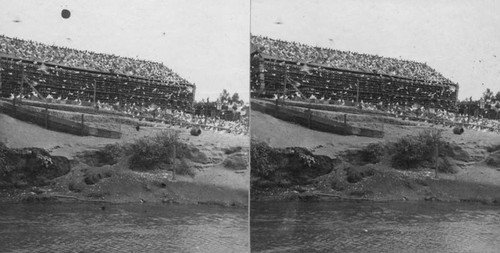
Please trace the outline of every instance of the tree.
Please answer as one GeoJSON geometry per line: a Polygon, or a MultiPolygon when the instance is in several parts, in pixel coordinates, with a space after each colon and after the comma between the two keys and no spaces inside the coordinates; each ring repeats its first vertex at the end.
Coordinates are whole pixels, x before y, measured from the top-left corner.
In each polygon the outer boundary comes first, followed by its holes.
{"type": "Polygon", "coordinates": [[[240,101],[239,96],[239,94],[238,93],[234,93],[232,96],[232,102],[239,102],[240,101]]]}
{"type": "Polygon", "coordinates": [[[495,98],[496,101],[500,101],[500,91],[496,93],[495,98]]]}
{"type": "Polygon", "coordinates": [[[223,89],[222,93],[219,96],[220,101],[224,104],[226,102],[230,102],[230,95],[227,91],[226,89],[223,89]]]}
{"type": "Polygon", "coordinates": [[[493,93],[488,87],[484,93],[483,91],[483,96],[484,100],[488,100],[492,98],[493,98],[493,93]]]}

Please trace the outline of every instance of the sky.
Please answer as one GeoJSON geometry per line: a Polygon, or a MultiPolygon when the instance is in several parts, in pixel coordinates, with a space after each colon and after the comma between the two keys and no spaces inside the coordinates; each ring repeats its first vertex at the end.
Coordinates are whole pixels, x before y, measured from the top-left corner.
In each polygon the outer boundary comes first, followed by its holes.
{"type": "Polygon", "coordinates": [[[250,1],[218,0],[150,0],[146,1],[132,0],[55,0],[48,1],[30,0],[17,1],[13,0],[0,0],[0,34],[60,46],[103,53],[109,53],[122,56],[154,61],[162,63],[190,82],[197,85],[195,100],[210,98],[213,102],[225,88],[231,94],[237,92],[242,100],[249,101],[249,59],[250,1]],[[71,17],[65,20],[61,16],[62,9],[68,9],[71,13],[71,17]]]}
{"type": "Polygon", "coordinates": [[[262,35],[272,38],[298,42],[310,45],[357,52],[424,62],[454,82],[460,84],[458,99],[470,98],[479,99],[487,87],[496,93],[500,91],[500,0],[422,0],[416,1],[396,0],[251,0],[251,31],[253,35],[262,35]]]}

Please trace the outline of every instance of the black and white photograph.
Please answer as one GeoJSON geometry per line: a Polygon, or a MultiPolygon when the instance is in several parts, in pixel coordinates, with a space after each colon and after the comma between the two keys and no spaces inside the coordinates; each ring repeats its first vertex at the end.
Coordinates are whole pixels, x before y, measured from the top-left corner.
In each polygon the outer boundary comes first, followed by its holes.
{"type": "Polygon", "coordinates": [[[500,2],[485,0],[434,1],[302,0],[251,0],[250,98],[251,146],[250,232],[252,252],[498,252],[500,248],[500,50],[500,2]]]}
{"type": "Polygon", "coordinates": [[[250,174],[249,160],[250,142],[249,132],[250,1],[212,0],[93,1],[73,0],[25,1],[3,0],[0,4],[0,252],[250,252],[248,213],[250,174]]]}

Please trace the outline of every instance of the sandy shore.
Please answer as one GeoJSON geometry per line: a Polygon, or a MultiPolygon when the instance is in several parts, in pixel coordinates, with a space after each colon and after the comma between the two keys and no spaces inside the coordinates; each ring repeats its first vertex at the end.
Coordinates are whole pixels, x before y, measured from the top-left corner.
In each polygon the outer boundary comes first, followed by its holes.
{"type": "Polygon", "coordinates": [[[54,179],[54,183],[49,186],[41,187],[34,191],[30,188],[21,191],[16,189],[4,194],[3,199],[19,200],[31,196],[42,198],[56,198],[62,200],[79,200],[102,201],[119,203],[126,202],[148,202],[218,204],[229,206],[246,206],[248,202],[248,192],[249,178],[248,161],[239,161],[246,164],[246,168],[225,162],[230,158],[236,158],[248,157],[249,147],[249,137],[244,135],[236,135],[223,132],[205,131],[199,136],[190,136],[189,129],[162,125],[158,125],[150,127],[142,126],[138,132],[133,125],[121,125],[121,130],[123,134],[121,139],[110,139],[94,137],[83,137],[47,130],[32,124],[15,119],[4,114],[0,114],[0,139],[7,147],[15,149],[24,148],[40,148],[46,150],[53,156],[63,156],[70,160],[72,164],[71,170],[67,175],[54,179]],[[195,169],[195,177],[183,176],[177,176],[174,181],[170,172],[159,170],[144,172],[131,171],[128,167],[128,158],[121,159],[117,164],[94,167],[84,163],[80,157],[82,153],[96,151],[103,148],[109,144],[121,144],[130,143],[140,138],[154,135],[161,131],[179,131],[179,140],[198,150],[207,157],[207,161],[200,163],[189,161],[189,165],[195,169]],[[98,175],[106,175],[98,182],[91,185],[85,184],[82,180],[91,173],[98,175]],[[237,153],[227,154],[229,149],[236,149],[237,153]],[[78,188],[71,191],[71,187],[78,188]],[[12,197],[5,197],[6,194],[12,197]]]}
{"type": "MultiPolygon", "coordinates": [[[[344,136],[310,130],[299,125],[286,122],[256,111],[252,111],[251,118],[251,134],[253,142],[261,142],[266,143],[276,151],[287,153],[291,148],[298,147],[304,148],[317,158],[323,156],[328,157],[331,161],[332,170],[327,174],[310,179],[311,183],[297,184],[287,187],[272,187],[268,189],[252,189],[252,200],[302,199],[345,200],[372,200],[376,201],[403,200],[475,201],[489,203],[500,203],[500,167],[486,164],[487,157],[498,156],[495,152],[487,152],[492,148],[500,145],[500,135],[496,133],[470,130],[461,135],[452,134],[452,129],[425,123],[416,123],[407,125],[391,124],[384,124],[385,137],[381,138],[374,138],[355,136],[344,136]],[[434,170],[430,168],[422,168],[416,171],[403,171],[392,168],[388,158],[382,158],[382,161],[372,164],[364,164],[348,158],[347,153],[361,150],[370,144],[377,143],[382,145],[393,142],[404,136],[415,136],[424,129],[440,128],[444,140],[461,152],[467,155],[467,159],[449,158],[456,173],[448,174],[439,172],[438,179],[434,178],[434,170]],[[358,182],[352,183],[345,182],[346,172],[351,169],[360,170],[370,170],[371,174],[358,182]]],[[[376,119],[372,119],[373,125],[381,125],[376,119]]]]}

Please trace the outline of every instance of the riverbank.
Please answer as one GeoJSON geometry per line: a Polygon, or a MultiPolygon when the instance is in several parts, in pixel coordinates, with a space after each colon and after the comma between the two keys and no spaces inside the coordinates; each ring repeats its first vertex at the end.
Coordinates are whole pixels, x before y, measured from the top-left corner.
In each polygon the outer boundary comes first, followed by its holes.
{"type": "Polygon", "coordinates": [[[186,128],[175,127],[164,124],[121,124],[122,138],[118,140],[94,137],[81,137],[47,130],[32,124],[20,121],[0,113],[0,142],[5,143],[3,152],[9,158],[0,178],[0,202],[39,201],[55,201],[59,202],[76,201],[119,203],[157,203],[208,204],[243,207],[248,205],[249,172],[247,159],[249,150],[248,136],[214,131],[202,131],[201,136],[192,136],[186,128]],[[175,160],[158,155],[150,157],[144,155],[155,150],[146,145],[140,147],[138,143],[149,143],[161,133],[177,133],[178,149],[175,160]],[[173,176],[174,161],[177,174],[173,176]],[[144,163],[151,157],[153,163],[144,163]],[[135,129],[137,125],[141,125],[139,130],[135,129]],[[137,148],[146,148],[141,151],[137,148]]]}
{"type": "Polygon", "coordinates": [[[490,132],[468,131],[461,135],[452,134],[452,129],[424,123],[412,124],[383,124],[386,133],[383,139],[354,136],[343,136],[315,131],[293,124],[282,121],[265,114],[252,111],[252,156],[251,201],[295,200],[310,201],[426,201],[478,202],[489,204],[500,204],[500,135],[490,132]],[[435,162],[432,155],[434,148],[426,148],[428,142],[433,140],[424,136],[432,133],[437,129],[441,131],[437,179],[435,173],[435,162]],[[401,150],[414,148],[412,152],[403,153],[401,150]],[[423,157],[412,157],[411,154],[418,154],[423,157]]]}

